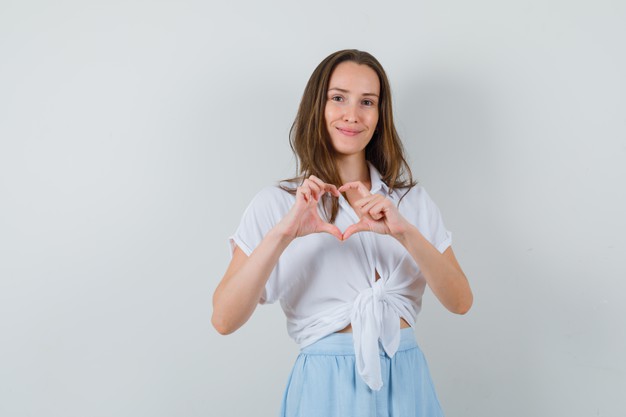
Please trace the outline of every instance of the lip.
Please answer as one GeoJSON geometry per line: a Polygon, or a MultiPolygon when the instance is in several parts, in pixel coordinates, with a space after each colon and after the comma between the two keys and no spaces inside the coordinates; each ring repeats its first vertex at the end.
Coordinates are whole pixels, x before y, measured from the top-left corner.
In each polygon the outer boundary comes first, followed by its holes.
{"type": "Polygon", "coordinates": [[[345,128],[337,127],[336,129],[341,133],[347,136],[355,136],[362,132],[361,130],[357,130],[345,128]]]}

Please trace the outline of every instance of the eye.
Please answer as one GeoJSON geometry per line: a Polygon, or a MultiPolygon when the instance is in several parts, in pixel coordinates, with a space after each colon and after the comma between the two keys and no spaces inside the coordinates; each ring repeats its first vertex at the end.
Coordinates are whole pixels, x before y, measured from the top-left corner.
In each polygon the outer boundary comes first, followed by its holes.
{"type": "Polygon", "coordinates": [[[333,95],[335,96],[331,96],[330,100],[333,101],[340,102],[344,101],[344,98],[342,96],[338,95],[333,95]]]}
{"type": "Polygon", "coordinates": [[[373,106],[375,105],[374,101],[373,101],[369,99],[364,99],[362,102],[363,105],[368,106],[373,106]]]}

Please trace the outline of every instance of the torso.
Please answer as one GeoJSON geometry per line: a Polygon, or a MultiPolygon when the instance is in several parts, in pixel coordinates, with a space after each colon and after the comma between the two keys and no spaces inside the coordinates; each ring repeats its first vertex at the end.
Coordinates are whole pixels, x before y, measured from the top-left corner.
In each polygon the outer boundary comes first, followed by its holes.
{"type": "MultiPolygon", "coordinates": [[[[417,264],[398,241],[391,236],[374,233],[360,233],[341,243],[328,233],[316,233],[294,240],[285,250],[266,283],[263,304],[279,301],[287,319],[288,334],[299,344],[305,346],[327,335],[340,331],[349,333],[356,331],[349,326],[354,313],[359,320],[367,313],[367,320],[382,320],[383,317],[369,318],[374,286],[384,280],[384,285],[376,285],[376,290],[384,291],[387,296],[385,328],[390,331],[390,327],[412,327],[421,308],[421,299],[426,287],[426,282],[417,264]],[[372,270],[378,271],[381,278],[376,282],[376,271],[372,275],[372,270]],[[320,256],[326,258],[325,262],[316,261],[320,256]],[[356,306],[357,297],[362,302],[360,307],[356,306]]],[[[295,201],[295,197],[274,185],[267,187],[251,202],[231,243],[236,243],[235,238],[251,252],[258,244],[266,233],[288,213],[295,201]]],[[[408,190],[401,188],[392,192],[378,179],[370,190],[391,199],[403,216],[420,230],[424,236],[437,248],[446,242],[447,234],[436,207],[420,184],[408,190]]],[[[339,199],[336,226],[343,230],[360,220],[349,199],[354,203],[359,200],[353,196],[339,199]]],[[[280,183],[288,188],[293,188],[291,183],[280,183]]]]}

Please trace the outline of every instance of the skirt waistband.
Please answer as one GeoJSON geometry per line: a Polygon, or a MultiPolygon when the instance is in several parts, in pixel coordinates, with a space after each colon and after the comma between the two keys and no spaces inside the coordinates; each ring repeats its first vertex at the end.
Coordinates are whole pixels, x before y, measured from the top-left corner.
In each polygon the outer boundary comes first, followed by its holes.
{"type": "MultiPolygon", "coordinates": [[[[301,353],[308,354],[341,355],[355,355],[352,333],[333,333],[301,349],[301,353]]],[[[400,342],[397,351],[402,351],[418,347],[413,327],[408,327],[400,330],[400,342]]],[[[379,353],[384,356],[384,351],[379,341],[379,353]]]]}

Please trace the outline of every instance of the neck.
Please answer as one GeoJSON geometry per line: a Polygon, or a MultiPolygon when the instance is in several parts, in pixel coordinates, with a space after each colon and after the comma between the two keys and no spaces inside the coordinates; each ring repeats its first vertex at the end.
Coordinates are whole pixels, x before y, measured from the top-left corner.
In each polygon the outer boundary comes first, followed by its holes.
{"type": "Polygon", "coordinates": [[[371,189],[369,168],[366,160],[362,157],[358,158],[354,157],[353,158],[337,159],[336,162],[337,169],[343,184],[350,182],[360,181],[370,189],[371,189]]]}

